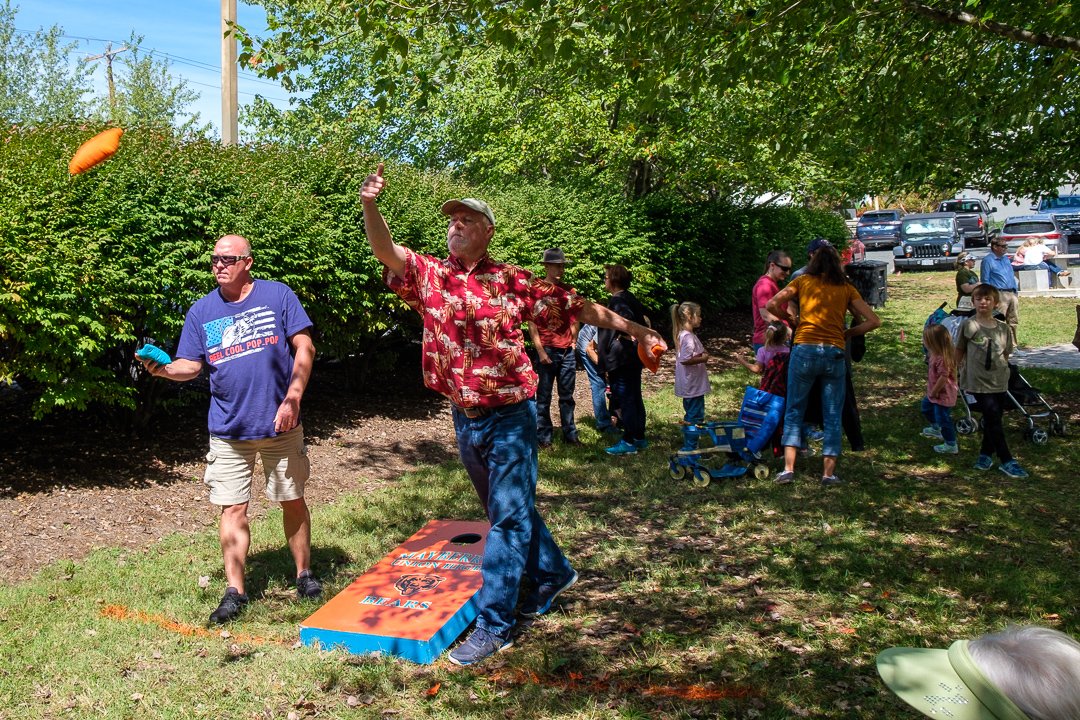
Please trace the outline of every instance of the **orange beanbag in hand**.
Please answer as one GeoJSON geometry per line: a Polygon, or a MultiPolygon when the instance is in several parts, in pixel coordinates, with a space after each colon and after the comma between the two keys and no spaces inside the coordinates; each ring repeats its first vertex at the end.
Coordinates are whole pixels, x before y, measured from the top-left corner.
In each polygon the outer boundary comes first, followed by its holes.
{"type": "Polygon", "coordinates": [[[74,175],[80,174],[112,156],[117,151],[121,135],[125,132],[120,128],[111,128],[95,135],[80,146],[69,163],[69,174],[74,175]]]}
{"type": "Polygon", "coordinates": [[[639,342],[637,345],[637,350],[639,358],[645,367],[655,374],[659,370],[660,358],[663,353],[663,347],[658,344],[653,345],[648,352],[644,345],[639,342]]]}

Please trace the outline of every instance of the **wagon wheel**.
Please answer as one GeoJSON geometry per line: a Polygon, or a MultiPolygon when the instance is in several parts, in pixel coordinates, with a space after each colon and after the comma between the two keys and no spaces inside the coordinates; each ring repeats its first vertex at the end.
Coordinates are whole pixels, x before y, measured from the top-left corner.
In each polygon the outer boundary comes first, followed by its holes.
{"type": "Polygon", "coordinates": [[[699,466],[694,468],[693,475],[692,486],[699,488],[703,488],[709,485],[711,481],[711,475],[707,469],[699,466]]]}
{"type": "Polygon", "coordinates": [[[768,478],[769,474],[769,469],[766,465],[762,464],[754,465],[754,477],[759,480],[763,480],[768,478]]]}
{"type": "Polygon", "coordinates": [[[672,460],[669,463],[669,472],[672,479],[676,481],[682,481],[688,478],[691,473],[691,469],[687,466],[672,460]]]}

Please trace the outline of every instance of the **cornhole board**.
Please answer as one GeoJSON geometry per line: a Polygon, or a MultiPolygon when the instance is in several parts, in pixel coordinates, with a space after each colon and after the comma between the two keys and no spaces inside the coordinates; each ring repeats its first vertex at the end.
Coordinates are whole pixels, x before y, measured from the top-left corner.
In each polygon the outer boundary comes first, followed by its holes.
{"type": "Polygon", "coordinates": [[[328,649],[343,648],[352,654],[387,653],[421,664],[431,664],[453,642],[476,617],[477,611],[473,598],[482,585],[481,564],[489,526],[486,522],[433,520],[405,541],[299,625],[301,643],[328,649]]]}

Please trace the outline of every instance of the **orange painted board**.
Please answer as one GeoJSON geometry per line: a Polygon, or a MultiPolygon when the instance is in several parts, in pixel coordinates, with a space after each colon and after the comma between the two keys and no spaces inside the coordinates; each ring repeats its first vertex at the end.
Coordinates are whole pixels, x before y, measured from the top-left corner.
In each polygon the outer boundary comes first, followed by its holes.
{"type": "Polygon", "coordinates": [[[473,597],[482,585],[481,564],[489,526],[484,522],[433,520],[387,555],[303,622],[300,627],[300,639],[305,644],[330,648],[341,647],[354,654],[381,652],[395,655],[420,663],[432,663],[475,618],[477,613],[473,597]]]}

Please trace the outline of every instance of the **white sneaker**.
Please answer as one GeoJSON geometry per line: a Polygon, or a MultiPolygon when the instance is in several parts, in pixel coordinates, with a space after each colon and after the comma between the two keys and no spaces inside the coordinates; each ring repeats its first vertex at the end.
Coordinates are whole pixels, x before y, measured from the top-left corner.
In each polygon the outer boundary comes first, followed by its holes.
{"type": "Polygon", "coordinates": [[[940,428],[932,425],[922,428],[921,435],[930,439],[943,440],[940,428]]]}
{"type": "Polygon", "coordinates": [[[947,454],[958,454],[958,445],[955,443],[948,443],[946,442],[935,446],[934,445],[933,450],[938,453],[947,454]]]}

